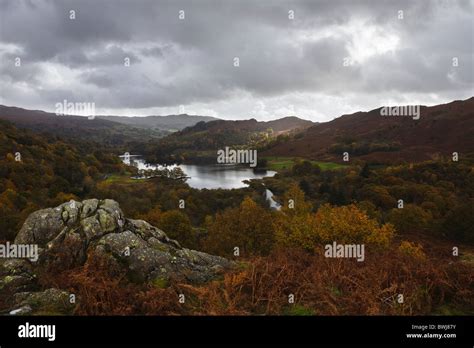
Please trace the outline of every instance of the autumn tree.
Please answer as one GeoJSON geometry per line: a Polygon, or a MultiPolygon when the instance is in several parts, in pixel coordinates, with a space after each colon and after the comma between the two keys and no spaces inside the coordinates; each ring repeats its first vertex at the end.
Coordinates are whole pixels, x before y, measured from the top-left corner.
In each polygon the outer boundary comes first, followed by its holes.
{"type": "Polygon", "coordinates": [[[466,200],[464,204],[460,204],[456,206],[449,210],[446,216],[446,219],[442,226],[442,230],[445,235],[450,238],[462,241],[467,243],[474,244],[474,200],[470,200],[466,200]]]}
{"type": "Polygon", "coordinates": [[[315,219],[316,228],[314,240],[324,244],[336,241],[339,243],[362,243],[382,247],[388,246],[394,234],[395,230],[391,224],[385,224],[381,225],[375,220],[368,217],[366,213],[353,204],[345,206],[336,207],[326,204],[319,208],[316,214],[315,219]]]}
{"type": "Polygon", "coordinates": [[[160,220],[163,214],[159,206],[155,206],[147,212],[145,214],[141,214],[136,217],[139,219],[144,220],[154,226],[158,226],[160,224],[160,220]]]}
{"type": "Polygon", "coordinates": [[[234,248],[238,248],[240,255],[246,256],[258,254],[268,254],[272,248],[274,238],[271,213],[266,209],[260,206],[254,201],[250,197],[246,197],[238,208],[228,208],[221,213],[217,213],[215,218],[208,218],[206,222],[206,226],[208,230],[208,235],[205,241],[204,246],[207,251],[217,254],[228,256],[234,255],[234,248]]]}
{"type": "Polygon", "coordinates": [[[313,241],[312,241],[315,228],[315,223],[314,214],[312,214],[312,205],[305,200],[304,192],[294,183],[285,194],[283,199],[284,203],[281,210],[276,215],[274,222],[275,237],[278,245],[283,246],[302,246],[306,248],[311,248],[313,241]]]}
{"type": "Polygon", "coordinates": [[[432,215],[429,211],[425,211],[422,207],[412,204],[405,204],[404,208],[395,208],[390,211],[388,215],[387,220],[395,226],[398,232],[408,232],[413,231],[426,230],[432,220],[432,215]]]}
{"type": "Polygon", "coordinates": [[[157,226],[161,229],[171,238],[176,240],[185,247],[192,248],[196,248],[196,237],[194,233],[193,228],[190,221],[188,216],[182,212],[178,210],[170,210],[172,211],[167,211],[161,214],[157,226]]]}
{"type": "Polygon", "coordinates": [[[311,205],[305,201],[303,192],[297,187],[293,186],[288,192],[286,196],[291,197],[295,197],[296,201],[293,209],[289,206],[285,206],[277,215],[275,222],[275,231],[277,243],[281,246],[301,247],[308,250],[312,250],[319,245],[331,243],[335,241],[339,243],[361,243],[370,244],[382,247],[387,247],[394,233],[393,225],[387,224],[380,226],[378,222],[374,219],[369,218],[365,212],[353,204],[339,207],[326,204],[321,206],[315,214],[311,212],[311,205]]]}

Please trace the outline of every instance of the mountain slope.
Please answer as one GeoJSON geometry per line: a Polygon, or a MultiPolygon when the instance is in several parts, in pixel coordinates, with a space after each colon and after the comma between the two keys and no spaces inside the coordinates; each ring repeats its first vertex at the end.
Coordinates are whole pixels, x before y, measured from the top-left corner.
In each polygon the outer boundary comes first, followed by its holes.
{"type": "Polygon", "coordinates": [[[207,122],[219,119],[208,116],[199,116],[183,114],[178,115],[158,116],[133,117],[119,116],[100,116],[98,118],[132,126],[141,128],[154,129],[173,131],[181,130],[187,127],[190,127],[202,121],[207,122]]]}
{"type": "Polygon", "coordinates": [[[360,112],[342,116],[332,121],[316,125],[306,130],[303,136],[278,144],[266,151],[261,155],[276,156],[295,156],[318,160],[342,161],[342,153],[348,151],[352,159],[356,157],[365,160],[380,162],[388,162],[400,160],[418,161],[442,156],[451,156],[452,152],[465,153],[474,152],[474,97],[468,99],[430,107],[421,106],[420,111],[420,119],[416,120],[407,116],[380,116],[380,108],[367,112],[360,112]]]}
{"type": "Polygon", "coordinates": [[[186,161],[215,163],[216,159],[216,151],[225,147],[239,146],[256,148],[261,148],[280,136],[296,134],[300,132],[314,124],[310,121],[300,119],[296,117],[286,117],[281,119],[267,122],[259,122],[254,119],[234,121],[222,120],[207,122],[200,122],[193,126],[172,134],[162,139],[158,142],[154,144],[149,144],[138,151],[146,155],[148,162],[186,161]]]}
{"type": "Polygon", "coordinates": [[[177,135],[180,135],[198,132],[205,130],[211,134],[215,134],[226,131],[241,132],[251,132],[266,131],[271,129],[273,133],[285,133],[297,130],[302,130],[315,124],[310,121],[301,119],[297,117],[292,116],[290,117],[285,117],[280,119],[269,121],[258,121],[254,119],[233,121],[223,120],[218,120],[204,124],[200,123],[195,126],[184,129],[177,135]]]}
{"type": "Polygon", "coordinates": [[[111,121],[99,118],[89,119],[87,117],[67,115],[63,116],[36,110],[28,110],[16,107],[0,106],[0,119],[6,120],[13,123],[18,127],[32,130],[36,132],[47,133],[71,140],[93,141],[108,146],[120,146],[137,140],[142,141],[157,139],[169,133],[168,131],[158,131],[134,127],[111,121]]]}
{"type": "Polygon", "coordinates": [[[77,146],[63,141],[55,137],[35,134],[30,131],[17,128],[7,121],[0,120],[0,240],[9,239],[17,229],[18,225],[32,209],[58,203],[73,195],[80,197],[84,196],[93,190],[97,181],[107,173],[119,172],[123,166],[117,157],[103,152],[96,147],[91,145],[77,146]]]}

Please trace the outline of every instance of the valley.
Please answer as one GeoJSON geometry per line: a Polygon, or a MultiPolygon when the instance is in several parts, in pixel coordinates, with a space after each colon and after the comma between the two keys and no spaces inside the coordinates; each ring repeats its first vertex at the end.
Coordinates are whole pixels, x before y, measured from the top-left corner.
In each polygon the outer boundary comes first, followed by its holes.
{"type": "MultiPolygon", "coordinates": [[[[1,239],[10,242],[18,238],[18,231],[38,210],[58,206],[72,216],[67,201],[80,206],[93,199],[104,205],[103,211],[112,212],[107,206],[116,204],[129,221],[144,221],[184,248],[225,258],[239,265],[208,284],[183,285],[183,280],[152,275],[137,280],[127,268],[117,270],[121,280],[108,273],[112,268],[95,259],[76,259],[80,268],[64,269],[50,263],[48,271],[62,275],[54,281],[45,275],[46,269],[34,269],[40,283],[33,286],[47,292],[49,288],[70,289],[85,297],[79,284],[100,278],[115,285],[109,301],[105,312],[94,307],[92,302],[81,302],[74,308],[55,308],[52,313],[125,314],[124,308],[133,308],[133,313],[195,314],[200,313],[239,314],[396,314],[473,313],[472,297],[463,295],[471,286],[473,242],[474,188],[472,139],[467,138],[473,128],[471,100],[422,109],[420,121],[403,118],[376,118],[374,112],[346,115],[329,122],[316,124],[293,117],[268,122],[207,120],[168,134],[176,124],[163,128],[135,124],[133,120],[110,121],[108,117],[91,120],[77,116],[57,116],[34,111],[0,107],[0,148],[4,154],[1,160],[0,203],[1,239]],[[249,163],[218,164],[218,151],[227,149],[257,152],[256,168],[249,167],[249,163]],[[139,307],[158,293],[172,297],[177,293],[201,300],[179,307],[139,307]],[[364,258],[326,258],[324,245],[364,245],[364,258]],[[266,301],[269,283],[249,284],[250,269],[273,284],[271,302],[266,301]],[[296,292],[306,289],[298,298],[298,310],[285,303],[285,290],[289,288],[296,292]],[[357,295],[374,290],[378,294],[361,307],[356,301],[357,295]],[[225,305],[221,307],[200,295],[212,291],[225,305]],[[236,288],[249,287],[261,297],[249,299],[250,293],[237,295],[236,288]],[[400,291],[404,292],[406,303],[402,306],[391,301],[400,291]],[[125,297],[126,293],[138,290],[145,293],[145,298],[125,297]],[[245,296],[245,305],[236,305],[234,296],[245,296]],[[438,129],[450,137],[439,142],[438,129]],[[349,162],[342,161],[342,152],[351,153],[349,162]],[[419,289],[429,286],[430,290],[420,297],[419,289]],[[130,153],[130,163],[124,163],[124,152],[130,153]],[[456,150],[460,155],[456,162],[450,154],[456,150]],[[221,285],[228,287],[231,295],[221,292],[221,285]],[[311,274],[309,279],[300,279],[300,274],[311,274]],[[432,138],[425,138],[428,126],[432,138]],[[407,274],[399,274],[402,264],[407,274]],[[281,267],[287,270],[279,276],[281,267]]],[[[4,291],[16,291],[9,271],[4,269],[0,281],[4,291]]],[[[12,309],[9,297],[5,295],[0,302],[2,310],[12,309]]],[[[67,247],[59,243],[58,253],[67,247]]],[[[157,253],[153,262],[161,260],[157,253]]],[[[32,311],[46,310],[40,306],[32,311]]]]}
{"type": "Polygon", "coordinates": [[[139,0],[0,0],[0,322],[0,347],[44,344],[155,346],[166,345],[210,346],[224,344],[310,346],[426,345],[471,346],[474,339],[474,24],[474,0],[309,0],[139,0]]]}

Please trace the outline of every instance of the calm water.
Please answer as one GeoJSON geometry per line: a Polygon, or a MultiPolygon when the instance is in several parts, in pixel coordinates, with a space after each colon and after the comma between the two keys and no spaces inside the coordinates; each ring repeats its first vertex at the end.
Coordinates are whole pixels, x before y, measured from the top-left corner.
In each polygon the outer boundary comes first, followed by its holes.
{"type": "MultiPolygon", "coordinates": [[[[182,164],[180,165],[176,165],[168,166],[170,169],[177,166],[181,168],[186,175],[191,178],[186,181],[191,187],[199,189],[215,189],[219,188],[226,189],[240,188],[248,186],[241,181],[271,176],[276,175],[276,171],[267,171],[263,173],[255,173],[252,168],[248,168],[230,165],[200,165],[182,164]]],[[[146,169],[165,168],[162,166],[156,166],[148,164],[143,160],[134,158],[132,161],[135,166],[139,169],[146,169]]]]}

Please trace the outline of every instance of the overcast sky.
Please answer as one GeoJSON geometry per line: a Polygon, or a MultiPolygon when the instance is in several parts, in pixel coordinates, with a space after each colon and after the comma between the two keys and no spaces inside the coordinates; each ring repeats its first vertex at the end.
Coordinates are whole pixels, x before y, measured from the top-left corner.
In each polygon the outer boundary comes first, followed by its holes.
{"type": "Polygon", "coordinates": [[[255,118],[265,120],[294,115],[315,121],[326,121],[345,113],[370,110],[383,105],[408,104],[432,105],[472,97],[474,78],[474,1],[399,0],[395,1],[309,1],[231,0],[209,1],[83,0],[79,1],[15,0],[0,0],[0,104],[55,112],[55,103],[64,101],[95,103],[96,113],[119,115],[161,115],[182,113],[216,116],[227,119],[255,118]],[[71,10],[75,11],[75,19],[71,19],[71,10]]]}

